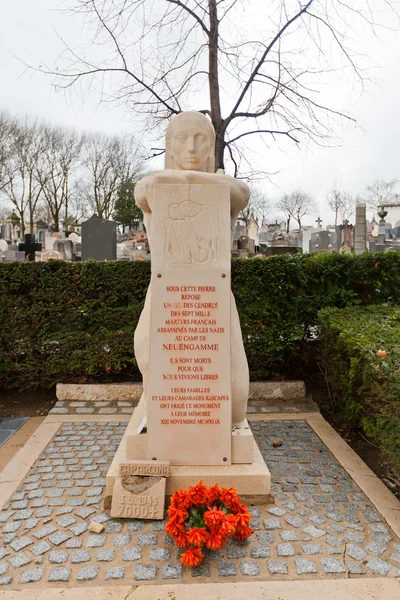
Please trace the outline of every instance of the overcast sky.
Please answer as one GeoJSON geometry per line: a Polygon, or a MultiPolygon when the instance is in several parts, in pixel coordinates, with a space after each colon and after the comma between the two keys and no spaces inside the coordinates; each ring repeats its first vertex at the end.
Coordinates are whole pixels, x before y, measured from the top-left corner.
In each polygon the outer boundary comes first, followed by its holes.
{"type": "MultiPolygon", "coordinates": [[[[338,133],[342,139],[342,144],[333,148],[295,149],[286,145],[284,153],[271,145],[269,151],[261,151],[268,169],[279,174],[263,184],[266,194],[275,197],[299,187],[312,194],[319,202],[320,212],[325,224],[333,219],[323,202],[327,193],[336,182],[346,190],[359,193],[376,178],[388,180],[400,177],[399,149],[400,131],[400,83],[399,79],[400,39],[393,32],[387,31],[382,42],[366,40],[365,52],[381,67],[373,73],[379,85],[367,85],[367,91],[356,104],[349,104],[344,97],[341,108],[350,109],[360,125],[359,129],[348,126],[338,133]]],[[[66,39],[71,47],[77,47],[84,36],[79,18],[72,19],[56,9],[67,4],[57,0],[0,0],[1,13],[0,26],[0,109],[5,109],[16,115],[28,115],[81,130],[101,130],[111,133],[135,133],[133,121],[122,107],[101,104],[99,96],[95,90],[80,94],[77,88],[69,96],[55,91],[50,77],[28,71],[17,58],[35,65],[54,65],[64,48],[59,36],[66,39]]],[[[342,90],[332,89],[332,96],[337,99],[342,90]]],[[[310,224],[317,214],[306,219],[310,224]]]]}

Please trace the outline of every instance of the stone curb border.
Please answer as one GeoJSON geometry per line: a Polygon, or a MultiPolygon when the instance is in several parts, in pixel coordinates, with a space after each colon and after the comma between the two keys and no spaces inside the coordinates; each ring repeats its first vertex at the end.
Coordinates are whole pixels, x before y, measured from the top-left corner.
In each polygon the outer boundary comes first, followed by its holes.
{"type": "MultiPolygon", "coordinates": [[[[400,592],[400,580],[396,579],[337,579],[327,580],[281,581],[222,583],[165,585],[127,586],[110,587],[106,586],[101,587],[29,589],[29,600],[84,600],[88,597],[92,597],[98,600],[244,600],[250,597],[254,600],[311,600],[324,596],[332,600],[359,600],[364,597],[373,600],[398,600],[400,592]]],[[[2,592],[2,599],[7,600],[26,600],[26,590],[11,590],[2,592]]]]}
{"type": "MultiPolygon", "coordinates": [[[[59,383],[56,387],[56,391],[57,399],[61,401],[125,401],[138,402],[142,392],[142,383],[106,384],[67,384],[59,383]]],[[[262,382],[250,382],[249,400],[299,400],[306,398],[306,388],[303,381],[264,381],[262,382]]]]}

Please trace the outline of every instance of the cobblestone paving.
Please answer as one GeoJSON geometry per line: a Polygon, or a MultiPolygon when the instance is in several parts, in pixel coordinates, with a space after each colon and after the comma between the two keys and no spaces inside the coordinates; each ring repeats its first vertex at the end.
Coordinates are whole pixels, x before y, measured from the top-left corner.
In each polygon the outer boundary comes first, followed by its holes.
{"type": "Polygon", "coordinates": [[[0,586],[15,587],[70,585],[105,585],[183,581],[292,579],[330,577],[394,577],[400,575],[400,543],[384,521],[304,420],[292,421],[253,421],[251,426],[273,477],[274,505],[251,508],[254,534],[246,543],[231,543],[219,552],[208,552],[202,565],[193,569],[183,568],[179,561],[180,552],[163,531],[163,522],[111,519],[101,511],[101,500],[108,468],[127,423],[65,423],[0,514],[1,537],[0,546],[0,586]],[[93,535],[87,528],[91,521],[105,523],[105,532],[93,535]],[[283,445],[274,449],[273,441],[281,439],[283,445]]]}
{"type": "MultiPolygon", "coordinates": [[[[49,413],[51,415],[101,415],[132,414],[135,406],[138,405],[136,401],[70,401],[58,401],[49,413]]],[[[249,401],[247,413],[251,419],[251,414],[267,414],[288,413],[311,412],[320,412],[318,407],[310,397],[297,400],[282,400],[278,402],[274,400],[256,399],[249,401]]]]}

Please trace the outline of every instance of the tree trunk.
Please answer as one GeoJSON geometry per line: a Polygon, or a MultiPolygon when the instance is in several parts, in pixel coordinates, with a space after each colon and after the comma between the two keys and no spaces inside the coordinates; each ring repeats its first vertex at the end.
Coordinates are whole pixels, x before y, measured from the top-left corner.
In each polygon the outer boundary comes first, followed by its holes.
{"type": "Polygon", "coordinates": [[[289,230],[291,217],[290,216],[287,218],[287,222],[286,233],[289,233],[289,230]]]}
{"type": "Polygon", "coordinates": [[[217,12],[217,4],[216,0],[208,0],[210,21],[209,34],[209,71],[208,75],[209,83],[211,118],[216,133],[215,154],[215,169],[224,169],[224,142],[225,128],[221,113],[219,84],[218,63],[219,24],[217,12]]]}

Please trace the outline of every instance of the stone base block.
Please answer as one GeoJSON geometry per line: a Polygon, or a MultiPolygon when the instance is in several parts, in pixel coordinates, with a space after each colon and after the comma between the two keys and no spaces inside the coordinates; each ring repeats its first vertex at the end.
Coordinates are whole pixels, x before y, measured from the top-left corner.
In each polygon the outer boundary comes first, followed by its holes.
{"type": "Polygon", "coordinates": [[[57,383],[56,390],[57,399],[61,401],[123,401],[138,402],[142,393],[142,383],[108,384],[67,384],[57,383]]]}
{"type": "MultiPolygon", "coordinates": [[[[221,487],[234,487],[240,496],[253,504],[270,502],[271,498],[271,476],[253,436],[251,434],[252,448],[252,462],[248,464],[235,464],[219,466],[183,466],[171,465],[170,470],[170,475],[167,479],[166,488],[166,493],[168,497],[180,488],[185,489],[201,480],[207,485],[214,485],[217,481],[221,487]]],[[[107,480],[103,506],[110,510],[115,481],[119,476],[119,464],[138,457],[127,456],[127,430],[116,453],[107,475],[107,480]]],[[[240,443],[248,444],[248,433],[246,435],[240,443]]]]}

